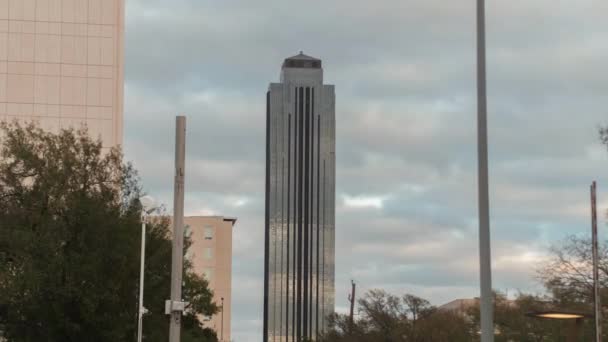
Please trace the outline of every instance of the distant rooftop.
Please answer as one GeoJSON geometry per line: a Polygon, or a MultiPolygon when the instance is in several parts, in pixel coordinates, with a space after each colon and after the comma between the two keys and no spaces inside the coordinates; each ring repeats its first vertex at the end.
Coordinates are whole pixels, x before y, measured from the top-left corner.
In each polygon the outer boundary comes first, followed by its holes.
{"type": "MultiPolygon", "coordinates": [[[[186,215],[185,214],[184,219],[216,219],[221,220],[225,222],[230,222],[233,226],[237,223],[237,218],[235,217],[230,216],[212,215],[196,215],[190,216],[186,215]]],[[[173,220],[173,216],[169,215],[160,215],[155,217],[163,218],[163,217],[167,218],[172,221],[173,220]]],[[[2,340],[0,340],[0,342],[2,342],[2,340]]]]}
{"type": "Polygon", "coordinates": [[[299,68],[320,69],[322,66],[322,60],[306,55],[302,51],[297,55],[293,56],[286,59],[285,60],[282,67],[285,68],[299,68]]]}
{"type": "Polygon", "coordinates": [[[439,310],[444,311],[459,311],[463,312],[468,310],[468,309],[473,307],[479,303],[479,298],[466,298],[464,299],[457,299],[442,305],[438,307],[439,310]]]}
{"type": "Polygon", "coordinates": [[[184,218],[189,218],[194,219],[198,218],[209,219],[217,219],[222,220],[226,222],[230,222],[233,226],[237,223],[237,219],[236,217],[232,217],[217,215],[194,215],[192,216],[184,216],[184,218]]]}

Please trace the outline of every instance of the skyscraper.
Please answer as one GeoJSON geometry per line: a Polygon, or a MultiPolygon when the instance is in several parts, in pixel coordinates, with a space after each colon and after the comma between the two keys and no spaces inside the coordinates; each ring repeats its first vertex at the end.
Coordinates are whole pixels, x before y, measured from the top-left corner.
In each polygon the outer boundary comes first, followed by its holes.
{"type": "Polygon", "coordinates": [[[123,117],[124,29],[124,0],[0,0],[0,120],[28,122],[33,121],[38,122],[42,128],[51,131],[72,127],[77,128],[86,124],[93,138],[101,138],[104,148],[122,144],[123,117]]]}
{"type": "Polygon", "coordinates": [[[264,300],[264,341],[300,341],[304,338],[315,339],[327,326],[327,316],[334,312],[335,163],[335,100],[334,85],[323,85],[322,60],[301,54],[285,59],[282,67],[280,83],[271,83],[267,95],[266,180],[265,265],[264,300]]]}

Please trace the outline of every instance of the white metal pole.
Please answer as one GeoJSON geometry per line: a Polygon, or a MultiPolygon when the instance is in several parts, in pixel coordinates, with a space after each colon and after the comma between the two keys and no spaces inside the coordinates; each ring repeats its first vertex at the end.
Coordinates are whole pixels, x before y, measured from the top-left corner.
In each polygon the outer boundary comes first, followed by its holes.
{"type": "Polygon", "coordinates": [[[142,341],[143,319],[144,308],[143,304],[144,286],[144,275],[145,253],[145,243],[146,245],[145,234],[146,226],[143,216],[142,219],[141,246],[140,267],[140,274],[139,297],[139,307],[138,326],[138,330],[137,341],[140,342],[142,341]]]}
{"type": "Polygon", "coordinates": [[[598,240],[597,219],[597,210],[596,183],[594,180],[591,186],[591,203],[592,225],[592,244],[593,266],[594,297],[595,325],[596,342],[602,342],[602,328],[601,323],[602,319],[600,291],[599,272],[598,240]]]}
{"type": "Polygon", "coordinates": [[[478,179],[479,225],[480,281],[481,295],[480,312],[481,338],[481,342],[492,342],[494,338],[493,315],[493,298],[491,276],[491,258],[490,235],[489,202],[488,155],[487,116],[486,71],[485,23],[485,0],[477,0],[477,85],[478,125],[478,179]]]}
{"type": "Polygon", "coordinates": [[[169,342],[180,342],[181,324],[182,310],[183,312],[182,291],[183,255],[183,244],[184,238],[183,234],[184,204],[185,155],[186,116],[176,116],[176,123],[175,167],[174,192],[174,220],[172,258],[171,283],[171,301],[169,306],[170,316],[170,321],[169,342]],[[179,308],[174,307],[180,302],[179,308]]]}

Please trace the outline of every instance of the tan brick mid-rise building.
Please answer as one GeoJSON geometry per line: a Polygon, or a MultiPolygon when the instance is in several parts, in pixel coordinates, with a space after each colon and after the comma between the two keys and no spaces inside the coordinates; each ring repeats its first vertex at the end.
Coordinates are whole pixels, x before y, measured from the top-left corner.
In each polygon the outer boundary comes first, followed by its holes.
{"type": "Polygon", "coordinates": [[[79,127],[86,123],[92,137],[101,137],[105,147],[120,145],[122,141],[123,122],[124,44],[124,0],[0,0],[0,120],[37,121],[45,130],[56,131],[61,128],[79,127]]]}
{"type": "Polygon", "coordinates": [[[226,342],[231,341],[231,285],[232,263],[232,231],[237,219],[218,216],[193,216],[184,218],[184,224],[190,228],[192,243],[187,253],[188,258],[192,261],[195,272],[205,277],[209,282],[210,287],[214,292],[214,302],[221,307],[223,297],[223,314],[222,310],[212,317],[200,317],[206,326],[216,331],[220,342],[226,342]]]}

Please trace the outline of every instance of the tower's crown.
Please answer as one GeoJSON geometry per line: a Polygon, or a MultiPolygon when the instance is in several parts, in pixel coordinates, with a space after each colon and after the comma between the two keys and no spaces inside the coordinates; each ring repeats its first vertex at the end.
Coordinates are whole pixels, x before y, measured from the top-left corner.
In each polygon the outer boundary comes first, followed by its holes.
{"type": "Polygon", "coordinates": [[[322,69],[322,60],[306,55],[302,51],[301,50],[299,54],[292,57],[286,58],[281,68],[299,68],[318,69],[322,69]]]}

